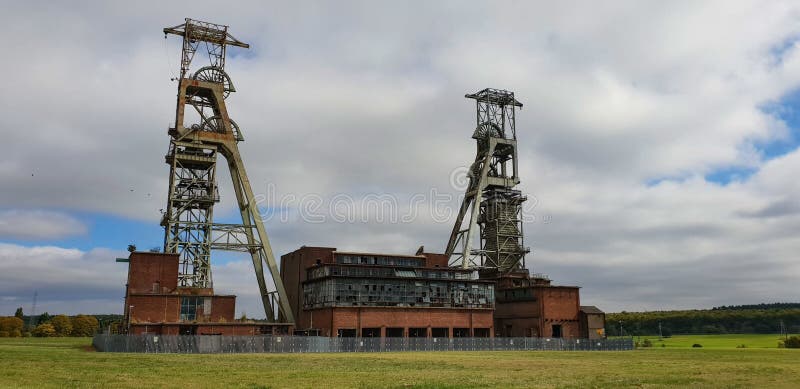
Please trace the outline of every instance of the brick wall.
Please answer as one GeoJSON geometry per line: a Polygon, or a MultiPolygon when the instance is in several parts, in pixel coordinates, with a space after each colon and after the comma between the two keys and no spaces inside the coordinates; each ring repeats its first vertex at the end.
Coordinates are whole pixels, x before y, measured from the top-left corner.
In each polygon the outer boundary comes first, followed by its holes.
{"type": "Polygon", "coordinates": [[[561,337],[568,338],[580,338],[579,313],[580,306],[579,295],[579,288],[566,286],[543,286],[541,287],[535,287],[535,294],[541,301],[543,321],[541,337],[553,337],[554,326],[561,326],[561,337]]]}
{"type": "Polygon", "coordinates": [[[541,332],[542,322],[540,300],[535,301],[501,302],[496,303],[495,308],[495,332],[497,336],[512,337],[540,336],[541,332]]]}
{"type": "Polygon", "coordinates": [[[304,321],[298,323],[298,330],[313,328],[321,329],[321,336],[337,336],[339,329],[354,329],[359,336],[364,328],[381,328],[381,334],[385,336],[385,328],[402,328],[407,336],[409,328],[425,328],[430,337],[430,328],[447,328],[451,337],[453,333],[453,328],[488,328],[491,334],[494,327],[492,310],[480,309],[409,308],[338,307],[309,310],[304,312],[304,321]],[[313,325],[310,320],[313,316],[313,325]]]}
{"type": "Polygon", "coordinates": [[[180,298],[176,295],[129,295],[127,300],[130,313],[131,323],[146,323],[175,322],[179,320],[180,304],[180,298]]]}
{"type": "Polygon", "coordinates": [[[233,322],[235,319],[235,306],[236,296],[230,296],[217,295],[212,297],[211,308],[211,312],[209,320],[213,322],[233,322]]]}
{"type": "Polygon", "coordinates": [[[426,262],[425,266],[431,268],[439,267],[444,268],[448,267],[449,258],[446,254],[426,253],[421,254],[426,257],[426,262]]]}
{"type": "MultiPolygon", "coordinates": [[[[527,336],[554,337],[554,326],[561,326],[561,337],[568,338],[584,337],[579,318],[580,305],[579,288],[570,286],[535,285],[529,287],[533,289],[534,301],[497,302],[495,308],[495,331],[498,336],[514,337],[527,336]]],[[[507,285],[513,285],[509,280],[505,280],[507,285]]],[[[502,289],[498,289],[498,295],[502,293],[502,289]]]]}
{"type": "Polygon", "coordinates": [[[132,293],[169,293],[176,289],[178,276],[178,254],[151,253],[143,252],[135,252],[130,254],[129,259],[128,290],[132,293]]]}
{"type": "Polygon", "coordinates": [[[337,248],[321,247],[311,247],[306,246],[287,254],[281,256],[280,271],[280,276],[286,290],[287,294],[296,322],[300,322],[301,311],[303,295],[302,286],[302,282],[306,280],[306,269],[314,265],[318,259],[322,263],[333,263],[333,253],[337,248]]]}

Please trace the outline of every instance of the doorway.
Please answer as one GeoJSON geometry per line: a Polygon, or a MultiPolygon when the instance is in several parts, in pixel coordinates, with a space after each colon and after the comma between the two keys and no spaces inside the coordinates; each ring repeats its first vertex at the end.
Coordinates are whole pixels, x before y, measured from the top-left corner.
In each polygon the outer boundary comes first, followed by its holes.
{"type": "Polygon", "coordinates": [[[562,325],[558,324],[554,324],[553,326],[552,324],[552,337],[555,338],[561,338],[562,336],[562,325]]]}

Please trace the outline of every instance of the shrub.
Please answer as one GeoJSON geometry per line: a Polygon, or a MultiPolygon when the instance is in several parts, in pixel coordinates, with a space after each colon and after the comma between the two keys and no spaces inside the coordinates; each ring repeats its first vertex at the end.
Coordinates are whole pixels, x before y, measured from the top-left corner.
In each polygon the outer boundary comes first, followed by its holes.
{"type": "Polygon", "coordinates": [[[800,348],[800,336],[792,336],[788,338],[783,342],[785,348],[800,348]]]}
{"type": "Polygon", "coordinates": [[[56,331],[53,325],[49,323],[45,323],[37,326],[34,330],[33,335],[37,337],[51,337],[56,336],[56,331]]]}
{"type": "Polygon", "coordinates": [[[81,315],[72,318],[71,325],[72,325],[71,336],[79,336],[86,337],[94,335],[97,331],[99,327],[98,320],[93,316],[81,315]]]}
{"type": "Polygon", "coordinates": [[[5,336],[0,335],[1,337],[5,337],[14,336],[11,334],[17,331],[22,331],[24,324],[22,320],[16,317],[0,317],[0,333],[4,333],[5,336]]]}
{"type": "Polygon", "coordinates": [[[652,347],[653,345],[652,341],[649,339],[645,339],[642,344],[642,347],[652,347]]]}
{"type": "Polygon", "coordinates": [[[700,348],[704,347],[700,344],[696,343],[691,346],[694,348],[700,348]]]}
{"type": "Polygon", "coordinates": [[[72,331],[72,325],[71,321],[69,317],[65,315],[58,315],[53,317],[50,323],[56,332],[56,336],[62,337],[69,336],[72,331]]]}
{"type": "Polygon", "coordinates": [[[3,338],[11,336],[9,335],[11,334],[7,331],[0,331],[0,338],[3,338]]]}

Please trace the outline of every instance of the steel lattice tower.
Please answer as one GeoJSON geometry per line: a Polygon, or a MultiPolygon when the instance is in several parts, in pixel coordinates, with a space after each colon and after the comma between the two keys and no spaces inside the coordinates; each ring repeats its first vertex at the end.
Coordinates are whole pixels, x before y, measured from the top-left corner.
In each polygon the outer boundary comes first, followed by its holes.
{"type": "Polygon", "coordinates": [[[515,187],[519,182],[517,158],[517,145],[515,127],[515,109],[523,104],[515,99],[513,92],[489,88],[464,96],[476,101],[477,125],[472,137],[477,143],[476,157],[468,172],[469,183],[445,252],[450,258],[450,266],[492,270],[502,273],[524,268],[524,255],[530,251],[523,245],[523,232],[521,216],[522,204],[526,199],[515,187]],[[479,232],[480,244],[475,248],[472,240],[475,232],[479,232]],[[465,225],[464,219],[468,213],[470,217],[465,225]]]}
{"type": "Polygon", "coordinates": [[[175,124],[168,132],[171,138],[166,163],[170,165],[168,204],[161,223],[165,229],[164,252],[180,254],[179,285],[184,287],[209,288],[213,287],[210,261],[212,249],[247,252],[251,255],[266,315],[268,321],[293,323],[294,319],[279,272],[237,145],[243,138],[238,126],[228,115],[225,100],[234,89],[232,81],[224,70],[226,46],[250,47],[229,34],[226,26],[186,18],[184,24],[164,29],[164,33],[181,36],[183,40],[175,124]],[[221,224],[213,222],[213,207],[219,200],[216,170],[217,155],[222,155],[227,161],[243,224],[221,224]],[[207,53],[209,64],[190,74],[190,65],[200,47],[207,53]],[[187,108],[199,116],[199,123],[185,124],[187,108]],[[271,284],[266,281],[264,274],[264,263],[271,277],[271,284]]]}

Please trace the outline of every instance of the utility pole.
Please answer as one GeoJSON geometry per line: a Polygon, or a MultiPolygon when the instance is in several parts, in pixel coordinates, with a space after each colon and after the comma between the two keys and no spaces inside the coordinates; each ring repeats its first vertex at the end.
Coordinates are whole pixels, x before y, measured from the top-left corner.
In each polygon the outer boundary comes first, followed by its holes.
{"type": "Polygon", "coordinates": [[[780,333],[784,338],[784,340],[788,339],[788,334],[785,327],[784,322],[783,320],[780,320],[780,333]]]}
{"type": "Polygon", "coordinates": [[[38,294],[38,290],[35,290],[33,298],[32,307],[29,320],[29,330],[31,330],[32,331],[36,323],[34,322],[36,315],[36,310],[38,294]]]}

